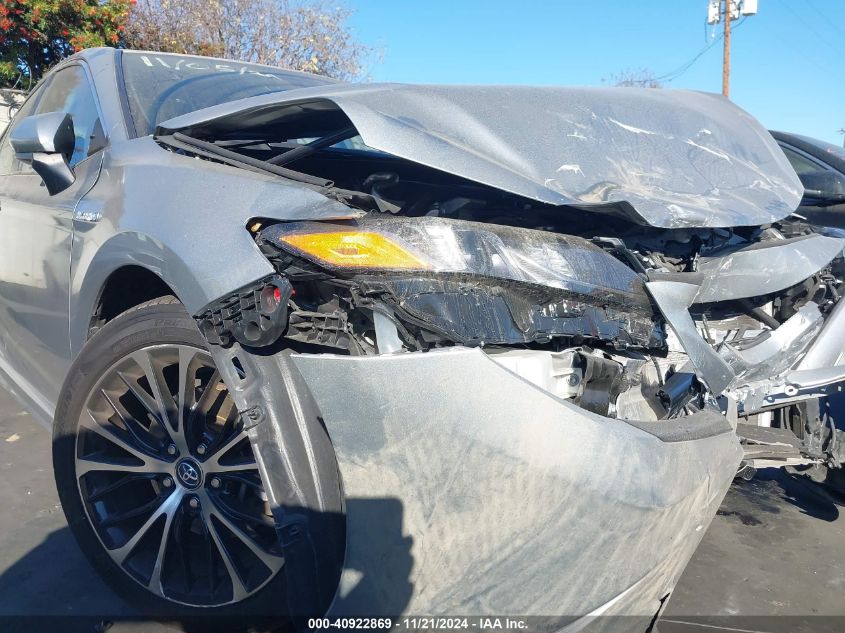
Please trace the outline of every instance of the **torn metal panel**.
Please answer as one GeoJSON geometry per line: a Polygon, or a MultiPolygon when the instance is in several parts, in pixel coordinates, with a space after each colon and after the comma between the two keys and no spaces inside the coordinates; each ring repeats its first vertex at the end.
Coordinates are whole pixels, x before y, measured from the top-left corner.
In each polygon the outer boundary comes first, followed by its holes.
{"type": "Polygon", "coordinates": [[[736,375],[744,381],[752,382],[778,376],[797,363],[803,352],[824,326],[824,319],[817,305],[809,301],[794,315],[775,330],[761,335],[762,340],[754,340],[747,346],[742,348],[728,344],[721,346],[720,353],[736,375]]]}
{"type": "Polygon", "coordinates": [[[673,329],[688,355],[691,362],[695,367],[700,378],[714,394],[720,394],[731,382],[735,375],[733,370],[708,342],[701,336],[689,312],[689,308],[695,300],[700,287],[692,284],[670,281],[655,281],[645,284],[667,322],[673,329]]]}
{"type": "Polygon", "coordinates": [[[815,303],[809,302],[800,308],[797,313],[778,328],[750,340],[743,345],[727,343],[722,344],[718,351],[706,341],[699,331],[689,312],[689,308],[695,297],[698,286],[670,281],[648,282],[647,287],[664,316],[686,351],[699,377],[716,396],[729,387],[737,387],[764,381],[766,386],[761,388],[764,392],[777,384],[777,377],[798,363],[802,355],[814,338],[831,331],[815,303]]]}
{"type": "Polygon", "coordinates": [[[293,355],[293,360],[314,395],[334,447],[347,498],[395,499],[401,506],[402,525],[378,548],[372,547],[372,534],[384,532],[351,504],[347,509],[347,553],[343,582],[329,614],[388,614],[399,603],[409,613],[472,613],[492,611],[524,615],[582,615],[608,604],[608,613],[654,615],[656,601],[670,592],[708,525],[742,458],[738,441],[723,416],[708,410],[685,419],[636,425],[596,415],[557,398],[505,369],[478,349],[458,349],[361,357],[326,355],[293,355]],[[584,569],[603,579],[602,583],[582,583],[584,569]],[[406,561],[397,571],[396,560],[406,561]]]}
{"type": "MultiPolygon", "coordinates": [[[[797,363],[815,337],[824,329],[826,339],[838,331],[831,318],[827,324],[817,305],[809,300],[788,320],[775,329],[743,343],[720,345],[719,352],[703,338],[689,312],[689,308],[694,304],[733,300],[779,292],[797,284],[821,270],[842,252],[843,239],[810,234],[806,237],[757,243],[703,259],[696,273],[657,274],[646,286],[667,321],[674,330],[702,381],[717,395],[730,385],[754,382],[778,376],[797,363]]],[[[828,355],[818,350],[813,354],[828,355]]]]}
{"type": "Polygon", "coordinates": [[[826,318],[826,326],[823,334],[816,339],[808,349],[797,368],[802,370],[806,370],[841,365],[845,365],[845,301],[840,301],[826,318]]]}
{"type": "Polygon", "coordinates": [[[700,288],[694,303],[704,303],[760,296],[780,291],[800,283],[823,268],[842,252],[845,240],[812,234],[796,238],[755,243],[723,253],[715,253],[699,259],[698,272],[703,274],[700,288]]]}
{"type": "Polygon", "coordinates": [[[168,120],[157,127],[158,136],[180,132],[201,138],[271,126],[310,126],[316,135],[338,130],[351,120],[367,147],[540,202],[614,213],[641,223],[663,228],[755,226],[783,219],[797,207],[804,189],[771,135],[752,117],[720,96],[686,91],[640,89],[477,86],[419,86],[399,84],[341,85],[278,92],[223,104],[168,120]]]}

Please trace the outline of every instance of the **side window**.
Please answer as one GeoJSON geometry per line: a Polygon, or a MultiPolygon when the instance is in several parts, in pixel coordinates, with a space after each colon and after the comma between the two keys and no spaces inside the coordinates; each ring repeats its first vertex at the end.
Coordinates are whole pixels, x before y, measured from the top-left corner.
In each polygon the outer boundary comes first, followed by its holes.
{"type": "Polygon", "coordinates": [[[56,73],[45,90],[45,94],[38,104],[36,112],[38,114],[60,111],[72,113],[76,142],[69,164],[72,167],[83,160],[91,153],[103,147],[99,140],[92,145],[92,137],[102,137],[102,129],[94,95],[83,69],[79,65],[67,67],[56,73]]]}
{"type": "Polygon", "coordinates": [[[824,170],[826,168],[820,164],[815,162],[799,153],[785,146],[780,146],[795,171],[799,176],[824,170]]]}
{"type": "Polygon", "coordinates": [[[4,175],[23,172],[30,173],[33,171],[30,166],[17,160],[15,153],[10,141],[11,132],[23,118],[33,113],[34,106],[38,99],[38,91],[29,96],[14,116],[8,127],[7,131],[0,146],[0,175],[4,175]]]}

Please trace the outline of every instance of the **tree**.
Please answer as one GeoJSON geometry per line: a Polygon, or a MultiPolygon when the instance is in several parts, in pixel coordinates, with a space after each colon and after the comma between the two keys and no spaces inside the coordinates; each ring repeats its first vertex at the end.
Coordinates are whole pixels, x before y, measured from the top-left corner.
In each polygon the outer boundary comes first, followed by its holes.
{"type": "MultiPolygon", "coordinates": [[[[662,88],[663,84],[655,76],[653,72],[644,68],[638,69],[626,69],[617,74],[612,74],[607,81],[615,86],[622,87],[662,88]]],[[[603,83],[607,80],[602,79],[603,83]]]]}
{"type": "Polygon", "coordinates": [[[121,39],[133,0],[0,0],[0,85],[7,86],[17,84],[24,87],[36,81],[53,65],[72,53],[88,47],[117,45],[121,39]]]}
{"type": "Polygon", "coordinates": [[[131,12],[125,39],[126,45],[131,48],[214,56],[241,61],[260,63],[347,79],[358,77],[363,73],[366,58],[372,53],[372,49],[356,41],[347,22],[352,13],[350,9],[320,0],[312,2],[281,0],[140,0],[131,12]]]}

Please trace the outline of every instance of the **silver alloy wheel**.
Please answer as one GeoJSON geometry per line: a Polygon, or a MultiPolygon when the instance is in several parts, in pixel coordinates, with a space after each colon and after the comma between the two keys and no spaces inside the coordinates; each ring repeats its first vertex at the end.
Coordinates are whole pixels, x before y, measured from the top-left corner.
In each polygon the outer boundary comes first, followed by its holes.
{"type": "Polygon", "coordinates": [[[257,592],[280,571],[284,563],[254,455],[234,404],[207,351],[187,345],[158,345],[135,351],[110,367],[86,397],[76,439],[76,476],[85,511],[97,535],[112,560],[133,579],[160,597],[188,606],[217,606],[238,602],[257,592]]]}

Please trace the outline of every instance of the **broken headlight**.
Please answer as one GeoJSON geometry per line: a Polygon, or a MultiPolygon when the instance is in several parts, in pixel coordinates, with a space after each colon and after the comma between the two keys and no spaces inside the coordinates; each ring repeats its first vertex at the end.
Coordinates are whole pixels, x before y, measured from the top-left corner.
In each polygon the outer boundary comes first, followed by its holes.
{"type": "Polygon", "coordinates": [[[416,218],[369,216],[350,223],[295,222],[271,225],[261,232],[261,242],[342,278],[356,280],[362,295],[384,299],[401,316],[461,343],[520,343],[548,340],[556,336],[590,338],[643,347],[663,344],[654,337],[653,311],[640,277],[626,265],[585,239],[530,229],[430,217],[416,218]]]}
{"type": "Polygon", "coordinates": [[[585,239],[535,230],[437,218],[378,218],[364,218],[351,224],[305,223],[276,224],[265,231],[262,237],[322,267],[340,271],[418,272],[474,275],[568,289],[581,293],[603,295],[609,292],[639,294],[642,284],[638,274],[585,239]]]}

